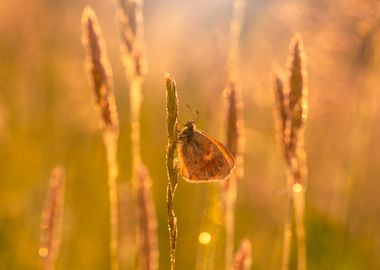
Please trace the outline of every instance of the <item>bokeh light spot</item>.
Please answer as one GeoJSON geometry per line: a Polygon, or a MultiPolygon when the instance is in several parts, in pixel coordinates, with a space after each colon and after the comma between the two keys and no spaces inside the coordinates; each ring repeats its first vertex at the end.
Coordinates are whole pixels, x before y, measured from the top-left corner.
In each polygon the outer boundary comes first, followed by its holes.
{"type": "Polygon", "coordinates": [[[293,185],[293,192],[294,192],[298,193],[302,191],[303,189],[302,185],[298,183],[297,183],[293,185]]]}
{"type": "Polygon", "coordinates": [[[40,257],[44,258],[48,256],[49,252],[49,251],[48,249],[43,247],[44,248],[40,248],[39,250],[39,253],[40,257]]]}
{"type": "Polygon", "coordinates": [[[201,232],[199,235],[198,239],[200,244],[206,245],[210,243],[212,238],[211,239],[211,235],[207,232],[201,232]]]}

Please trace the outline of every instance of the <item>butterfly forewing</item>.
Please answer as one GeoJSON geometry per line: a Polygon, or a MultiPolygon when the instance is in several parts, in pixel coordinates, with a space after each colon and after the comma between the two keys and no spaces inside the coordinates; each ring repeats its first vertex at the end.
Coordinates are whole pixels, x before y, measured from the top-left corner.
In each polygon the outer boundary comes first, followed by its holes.
{"type": "Polygon", "coordinates": [[[222,180],[226,178],[230,173],[234,166],[234,159],[230,151],[223,146],[220,142],[203,132],[194,130],[193,131],[185,133],[185,139],[180,140],[178,148],[178,155],[182,176],[190,181],[199,181],[222,180]]]}

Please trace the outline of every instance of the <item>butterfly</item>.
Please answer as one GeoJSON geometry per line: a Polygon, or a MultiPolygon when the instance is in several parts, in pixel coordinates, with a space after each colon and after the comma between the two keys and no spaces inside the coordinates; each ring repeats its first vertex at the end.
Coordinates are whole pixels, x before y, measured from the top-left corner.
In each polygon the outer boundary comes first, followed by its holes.
{"type": "Polygon", "coordinates": [[[229,176],[235,165],[235,161],[233,156],[229,150],[220,142],[216,139],[195,128],[194,121],[190,120],[184,124],[185,128],[180,133],[178,139],[178,157],[181,175],[187,180],[191,182],[204,182],[222,180],[229,176]]]}

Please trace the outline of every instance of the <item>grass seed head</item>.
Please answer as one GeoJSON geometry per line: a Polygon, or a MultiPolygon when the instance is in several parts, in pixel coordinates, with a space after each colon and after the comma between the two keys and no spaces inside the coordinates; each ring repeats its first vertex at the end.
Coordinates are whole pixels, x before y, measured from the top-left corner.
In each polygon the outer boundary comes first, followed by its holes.
{"type": "Polygon", "coordinates": [[[234,264],[233,270],[247,270],[251,269],[252,260],[251,257],[251,244],[249,240],[245,239],[243,239],[240,244],[240,246],[238,250],[235,255],[234,264]]]}
{"type": "Polygon", "coordinates": [[[96,104],[101,114],[100,121],[101,128],[107,131],[118,133],[118,120],[114,96],[112,90],[113,84],[112,73],[106,51],[106,47],[101,30],[99,26],[97,18],[93,10],[89,6],[83,10],[82,23],[83,30],[82,35],[82,41],[86,51],[87,56],[85,64],[88,76],[89,82],[93,90],[96,104]]]}
{"type": "Polygon", "coordinates": [[[142,10],[143,4],[143,0],[119,0],[118,14],[122,44],[122,51],[123,55],[122,58],[128,77],[143,77],[147,72],[147,64],[145,58],[145,45],[143,39],[143,15],[142,10]]]}
{"type": "Polygon", "coordinates": [[[44,269],[48,270],[53,268],[59,251],[61,240],[61,235],[64,206],[65,178],[64,169],[61,167],[56,167],[52,172],[42,214],[41,223],[41,240],[39,254],[43,261],[44,269]]]}

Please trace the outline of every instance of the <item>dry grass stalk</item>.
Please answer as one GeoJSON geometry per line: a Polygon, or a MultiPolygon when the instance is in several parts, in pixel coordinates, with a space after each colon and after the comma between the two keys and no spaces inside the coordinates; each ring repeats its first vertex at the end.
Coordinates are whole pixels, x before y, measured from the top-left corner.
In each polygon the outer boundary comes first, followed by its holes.
{"type": "MultiPolygon", "coordinates": [[[[279,144],[281,148],[286,162],[288,166],[288,178],[287,176],[288,184],[288,188],[291,189],[291,179],[289,169],[291,162],[291,157],[287,148],[286,130],[287,124],[288,119],[290,114],[289,109],[288,92],[285,91],[284,79],[284,75],[282,69],[278,68],[275,74],[274,86],[275,92],[275,106],[274,115],[277,132],[277,136],[279,144]]],[[[290,259],[291,253],[291,247],[292,229],[291,225],[292,221],[292,195],[289,199],[289,203],[287,206],[287,212],[284,224],[283,243],[282,265],[281,270],[287,270],[289,266],[290,259]]]]}
{"type": "Polygon", "coordinates": [[[167,121],[168,144],[166,158],[167,166],[168,181],[167,192],[167,208],[169,217],[168,220],[169,235],[170,241],[170,269],[173,270],[175,269],[175,256],[177,240],[177,218],[174,211],[174,196],[177,185],[179,170],[176,157],[176,153],[178,133],[178,101],[176,85],[174,79],[168,74],[165,76],[166,88],[167,121]]]}
{"type": "Polygon", "coordinates": [[[112,73],[108,59],[105,42],[94,11],[89,6],[83,10],[82,22],[83,30],[82,39],[83,45],[87,53],[86,68],[88,75],[89,83],[93,90],[96,104],[99,109],[101,115],[100,122],[102,129],[106,132],[118,133],[118,121],[115,102],[112,90],[113,84],[112,73]]]}
{"type": "MultiPolygon", "coordinates": [[[[130,81],[130,101],[131,123],[131,136],[132,154],[133,160],[132,158],[133,175],[134,173],[133,181],[136,182],[135,180],[137,179],[136,173],[141,162],[140,138],[140,117],[142,97],[142,77],[136,78],[130,81]]],[[[133,183],[136,185],[137,183],[133,183]]]]}
{"type": "Polygon", "coordinates": [[[291,160],[293,179],[293,184],[297,183],[302,185],[303,188],[306,188],[306,169],[305,162],[304,139],[304,134],[305,120],[307,116],[307,89],[306,85],[307,81],[307,74],[305,68],[305,59],[302,38],[298,33],[293,39],[291,43],[291,51],[288,62],[288,70],[289,74],[288,81],[289,85],[288,102],[289,115],[286,129],[287,151],[291,157],[292,161],[291,160]]]}
{"type": "Polygon", "coordinates": [[[105,146],[107,154],[108,176],[109,195],[110,205],[110,222],[111,232],[110,230],[111,238],[110,246],[111,256],[111,269],[115,270],[119,269],[119,215],[118,192],[117,179],[118,175],[117,152],[117,136],[112,133],[105,133],[104,138],[105,146]]]}
{"type": "MultiPolygon", "coordinates": [[[[130,85],[131,128],[132,162],[133,173],[132,174],[132,197],[136,196],[137,203],[139,204],[146,199],[152,201],[151,196],[151,191],[146,190],[145,193],[146,198],[141,198],[141,188],[152,189],[150,184],[141,186],[142,167],[146,167],[142,164],[141,155],[141,146],[140,139],[141,135],[140,128],[140,117],[142,97],[142,87],[145,75],[147,71],[144,50],[145,47],[143,39],[143,0],[119,0],[118,10],[118,14],[122,44],[121,48],[122,54],[122,59],[124,66],[126,75],[130,85]]],[[[140,265],[141,269],[154,269],[158,268],[158,259],[157,236],[151,235],[157,231],[146,226],[146,220],[150,220],[153,224],[156,222],[154,213],[150,213],[139,206],[139,225],[137,229],[138,235],[149,236],[152,241],[154,238],[156,243],[150,243],[140,244],[140,265]],[[149,216],[141,217],[145,214],[150,214],[149,216]],[[146,254],[148,247],[150,252],[146,254]]],[[[154,204],[151,202],[152,208],[154,204]]],[[[147,176],[150,173],[146,172],[147,176]]]]}
{"type": "Polygon", "coordinates": [[[157,223],[154,204],[153,202],[151,189],[152,181],[147,170],[143,164],[141,164],[138,173],[138,179],[137,196],[139,212],[140,235],[139,239],[140,251],[139,270],[158,270],[158,258],[159,254],[158,250],[157,223]]]}
{"type": "Polygon", "coordinates": [[[291,46],[291,51],[288,62],[288,80],[286,81],[281,71],[277,71],[275,78],[275,90],[276,104],[275,115],[279,139],[287,165],[290,170],[291,178],[290,185],[297,183],[301,184],[305,189],[306,185],[306,173],[304,143],[304,131],[305,121],[307,114],[307,93],[306,82],[305,59],[303,51],[302,37],[298,34],[293,39],[291,46]],[[284,86],[287,81],[288,86],[284,86]]]}
{"type": "Polygon", "coordinates": [[[82,20],[83,30],[82,38],[83,44],[87,53],[86,67],[88,74],[90,86],[94,89],[95,102],[101,115],[100,120],[104,142],[107,154],[108,176],[110,207],[110,215],[111,239],[110,243],[111,261],[111,270],[117,270],[119,267],[119,251],[118,230],[119,226],[118,222],[118,194],[117,187],[118,167],[116,159],[117,155],[118,121],[115,101],[112,89],[112,73],[107,56],[105,42],[95,14],[91,8],[87,7],[83,12],[82,20]]]}
{"type": "Polygon", "coordinates": [[[135,241],[136,235],[136,231],[134,225],[134,217],[135,211],[133,211],[136,206],[133,202],[133,199],[131,195],[131,185],[126,182],[122,182],[119,186],[119,194],[120,230],[120,269],[135,269],[136,257],[137,251],[139,247],[137,246],[135,241]]]}
{"type": "Polygon", "coordinates": [[[237,270],[247,270],[251,269],[252,260],[251,257],[251,244],[249,240],[245,239],[243,239],[238,250],[235,255],[233,267],[230,269],[237,270]]]}
{"type": "Polygon", "coordinates": [[[288,94],[284,88],[284,78],[283,71],[278,68],[275,74],[274,86],[275,92],[275,106],[274,115],[275,121],[278,137],[279,144],[281,145],[283,152],[285,158],[287,159],[286,150],[286,143],[285,138],[286,126],[289,113],[288,104],[288,94]]]}
{"type": "Polygon", "coordinates": [[[296,228],[297,244],[297,270],[307,270],[306,239],[306,233],[304,220],[305,216],[305,196],[304,189],[296,184],[293,188],[293,193],[294,215],[296,228]]]}
{"type": "Polygon", "coordinates": [[[291,50],[291,54],[289,60],[289,104],[289,112],[291,116],[287,127],[289,136],[289,152],[293,153],[291,168],[292,179],[293,201],[295,216],[297,243],[297,270],[307,270],[306,247],[306,235],[304,222],[305,194],[307,178],[306,155],[304,147],[304,136],[305,120],[307,116],[307,74],[305,68],[305,59],[302,38],[299,34],[292,39],[291,50]]]}
{"type": "Polygon", "coordinates": [[[143,2],[142,0],[118,0],[119,4],[118,15],[121,33],[123,58],[122,59],[125,66],[127,77],[137,77],[144,76],[147,70],[144,53],[145,47],[143,40],[143,16],[142,12],[143,2]]]}
{"type": "Polygon", "coordinates": [[[146,65],[144,52],[143,31],[143,16],[142,12],[143,0],[119,0],[118,11],[118,15],[122,45],[121,44],[122,59],[124,66],[126,75],[130,84],[131,123],[132,127],[131,133],[133,162],[134,172],[138,171],[139,163],[141,162],[140,147],[140,116],[142,97],[142,86],[146,72],[146,65]]]}
{"type": "Polygon", "coordinates": [[[296,227],[297,245],[297,261],[298,269],[302,270],[306,269],[306,239],[304,224],[304,194],[306,187],[307,172],[306,163],[306,153],[304,147],[304,135],[305,121],[307,114],[307,97],[305,61],[303,45],[301,36],[297,33],[291,43],[291,50],[288,62],[288,87],[285,87],[284,79],[280,73],[276,75],[275,82],[275,89],[276,105],[275,116],[276,120],[279,140],[287,166],[287,182],[288,188],[291,192],[290,199],[290,204],[287,218],[285,222],[283,258],[282,269],[288,269],[290,255],[292,230],[291,232],[292,208],[294,211],[294,215],[296,227]]]}
{"type": "Polygon", "coordinates": [[[64,206],[65,178],[64,169],[61,167],[56,167],[52,172],[49,184],[48,191],[42,214],[41,225],[41,242],[39,252],[39,254],[43,262],[43,268],[46,270],[50,270],[54,269],[56,259],[57,259],[61,241],[61,234],[64,206]]]}
{"type": "Polygon", "coordinates": [[[225,98],[227,102],[226,118],[226,145],[227,147],[235,157],[237,168],[226,181],[222,183],[224,207],[224,215],[226,239],[225,251],[226,261],[226,268],[230,267],[233,261],[234,245],[234,211],[237,192],[237,181],[243,177],[243,157],[242,153],[243,145],[243,131],[242,108],[242,103],[238,92],[234,83],[230,83],[225,91],[225,98]]]}
{"type": "MultiPolygon", "coordinates": [[[[283,73],[281,69],[277,69],[275,76],[274,84],[275,94],[275,104],[274,115],[277,132],[277,136],[279,144],[281,148],[287,165],[291,164],[290,163],[290,159],[289,152],[287,151],[286,128],[289,115],[288,102],[288,94],[285,90],[283,73]]],[[[287,213],[285,219],[284,225],[283,242],[283,250],[281,268],[283,270],[287,270],[289,266],[290,259],[291,253],[291,247],[292,229],[291,225],[292,221],[292,195],[289,199],[289,203],[287,206],[287,213]]],[[[289,173],[288,174],[287,181],[288,188],[291,189],[291,178],[289,173]]],[[[288,167],[288,173],[289,172],[289,166],[288,167]]]]}
{"type": "Polygon", "coordinates": [[[237,85],[237,69],[239,54],[239,40],[243,18],[243,13],[245,5],[245,0],[234,0],[233,5],[233,13],[230,25],[230,40],[228,62],[228,80],[224,92],[224,102],[226,109],[226,145],[236,159],[237,168],[226,181],[222,183],[223,191],[225,228],[226,238],[225,250],[226,268],[229,269],[232,265],[234,249],[234,211],[237,192],[237,181],[243,177],[243,164],[244,160],[242,154],[244,146],[243,129],[244,131],[243,113],[243,105],[240,90],[237,85]]]}

